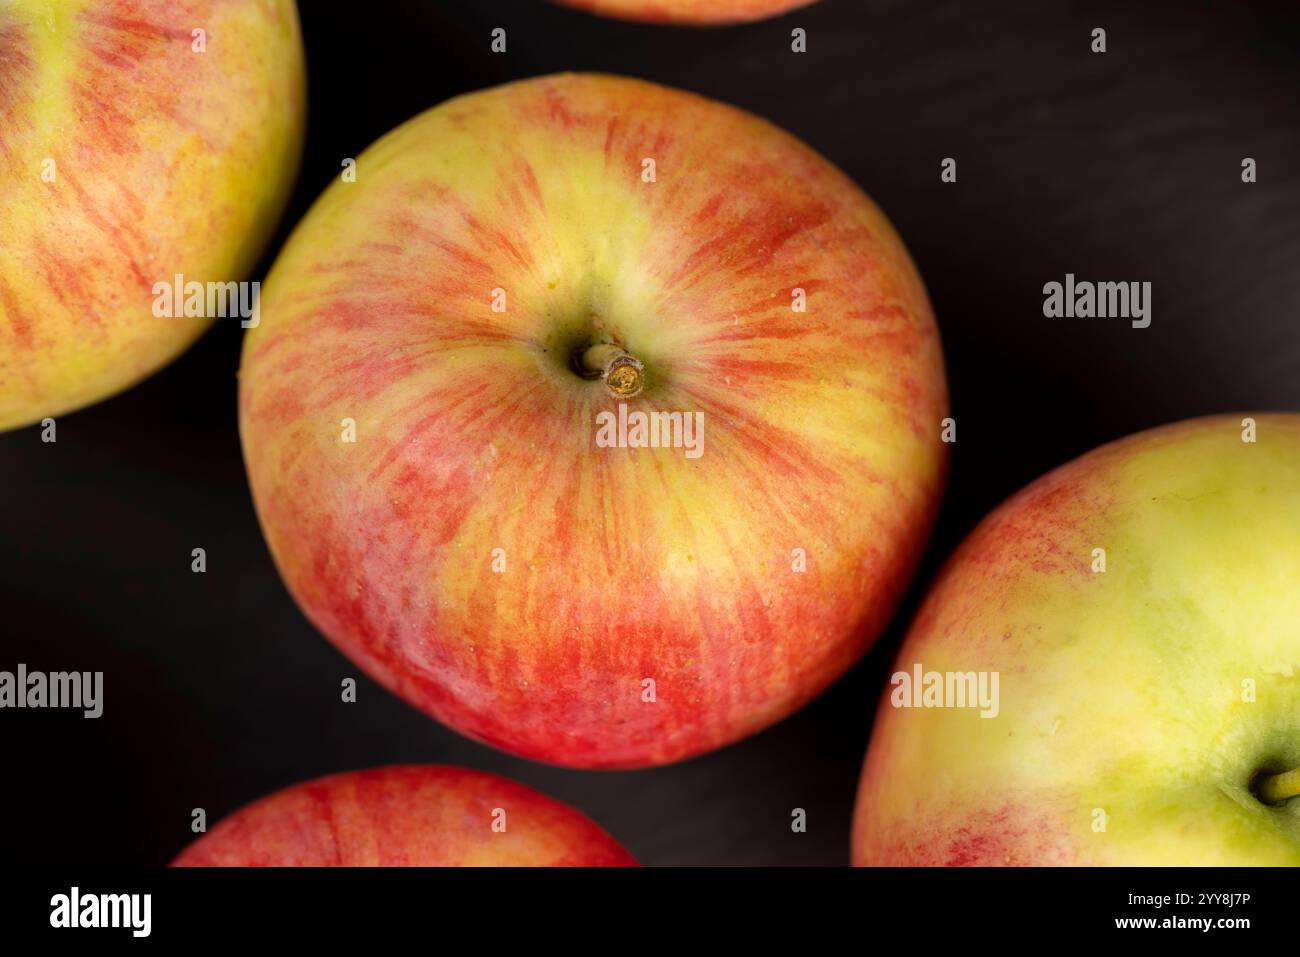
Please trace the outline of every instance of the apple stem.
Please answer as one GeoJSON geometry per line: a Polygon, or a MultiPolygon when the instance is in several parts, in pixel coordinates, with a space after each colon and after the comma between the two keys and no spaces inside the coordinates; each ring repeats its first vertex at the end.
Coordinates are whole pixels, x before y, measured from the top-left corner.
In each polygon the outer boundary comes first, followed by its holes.
{"type": "Polygon", "coordinates": [[[1300,795],[1300,768],[1268,776],[1260,780],[1258,787],[1258,795],[1265,804],[1279,804],[1300,795]]]}
{"type": "Polygon", "coordinates": [[[602,378],[609,392],[616,398],[623,399],[632,398],[643,390],[645,381],[644,368],[641,362],[616,345],[609,343],[598,343],[589,347],[582,353],[581,364],[583,371],[591,378],[602,378]]]}

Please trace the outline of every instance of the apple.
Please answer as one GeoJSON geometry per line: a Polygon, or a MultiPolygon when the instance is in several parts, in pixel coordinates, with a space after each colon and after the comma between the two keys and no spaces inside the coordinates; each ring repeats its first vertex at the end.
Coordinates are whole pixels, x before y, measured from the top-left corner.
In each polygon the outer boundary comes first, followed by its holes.
{"type": "Polygon", "coordinates": [[[878,715],[861,782],[853,830],[852,859],[862,865],[1300,865],[1300,675],[1300,414],[1259,414],[1198,419],[1144,432],[1095,450],[1039,479],[985,518],[947,563],[912,625],[878,715]],[[959,704],[958,683],[931,700],[951,707],[917,706],[916,668],[924,675],[999,674],[996,717],[959,704]]]}
{"type": "Polygon", "coordinates": [[[446,766],[397,766],[339,774],[286,788],[238,810],[184,850],[172,866],[636,866],[633,858],[596,824],[575,809],[510,780],[486,773],[446,766]]]}
{"type": "Polygon", "coordinates": [[[561,4],[601,15],[628,20],[699,25],[720,25],[761,20],[810,5],[817,0],[556,0],[561,4]]]}
{"type": "Polygon", "coordinates": [[[938,335],[924,289],[902,244],[879,209],[842,173],[793,137],[738,109],[648,83],[610,76],[560,74],[451,99],[384,136],[324,193],[287,242],[264,285],[261,324],[246,334],[240,377],[240,430],[253,497],[273,557],[291,593],[316,627],[385,687],[470,737],[534,759],[580,767],[643,767],[696,755],[754,733],[806,703],[859,657],[887,620],[921,550],[941,491],[946,393],[938,335]]]}
{"type": "Polygon", "coordinates": [[[300,151],[304,120],[304,66],[296,10],[293,0],[8,0],[0,4],[0,307],[0,430],[15,428],[88,405],[123,390],[172,360],[203,332],[214,317],[157,310],[159,286],[237,282],[253,267],[287,200],[300,151]]]}

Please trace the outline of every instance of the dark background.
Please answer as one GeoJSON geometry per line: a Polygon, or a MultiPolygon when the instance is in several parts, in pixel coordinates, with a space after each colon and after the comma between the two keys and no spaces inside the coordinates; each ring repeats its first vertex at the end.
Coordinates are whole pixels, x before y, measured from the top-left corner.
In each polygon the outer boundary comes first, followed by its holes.
{"type": "Polygon", "coordinates": [[[904,626],[940,561],[989,508],[1041,473],[1112,438],[1195,414],[1300,407],[1300,15],[1292,4],[938,3],[921,0],[831,0],[767,23],[708,31],[604,21],[537,0],[301,3],[311,91],[308,141],[297,192],[273,250],[348,157],[406,118],[455,94],[565,68],[630,74],[691,90],[751,109],[800,136],[853,176],[891,216],[925,276],[944,338],[958,435],[948,493],[922,569],[894,625],[859,667],[807,709],[754,739],[676,766],[631,773],[565,771],[519,760],[465,740],[379,689],[312,630],[281,585],[255,521],[237,440],[236,381],[241,329],[224,320],[174,365],[124,395],[58,421],[58,444],[41,444],[37,426],[0,436],[0,669],[105,671],[105,715],[93,722],[66,711],[0,711],[2,860],[161,865],[190,840],[190,809],[206,807],[210,824],[238,806],[288,784],[332,772],[396,762],[449,762],[507,774],[585,810],[647,864],[844,864],[856,782],[875,707],[904,626]],[[1084,279],[1153,282],[1153,325],[1142,331],[1123,321],[1045,320],[1041,287],[1069,271],[1084,279]],[[338,692],[343,676],[359,678],[359,703],[342,705],[338,692]],[[207,548],[208,574],[190,573],[190,549],[207,548]],[[808,29],[808,53],[790,53],[790,29],[808,29]],[[958,183],[940,183],[940,159],[958,159],[958,183]],[[1090,53],[1090,30],[1106,27],[1109,53],[1090,53]],[[808,810],[808,834],[790,832],[791,807],[808,810]],[[489,53],[489,32],[507,28],[508,53],[489,53]],[[1240,161],[1255,157],[1260,182],[1242,184],[1240,161]]]}

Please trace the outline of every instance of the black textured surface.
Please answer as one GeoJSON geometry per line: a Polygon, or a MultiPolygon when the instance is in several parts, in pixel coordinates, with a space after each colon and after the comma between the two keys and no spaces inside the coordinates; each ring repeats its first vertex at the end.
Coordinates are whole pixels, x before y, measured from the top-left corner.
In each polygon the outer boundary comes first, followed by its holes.
{"type": "Polygon", "coordinates": [[[629,73],[750,108],[801,137],[851,174],[891,216],[926,278],[944,338],[959,440],[940,522],[904,609],[868,659],[806,710],[750,741],[674,767],[630,773],[580,773],[521,761],[462,739],[373,685],[308,626],[276,576],[253,515],[235,428],[239,325],[224,321],[170,368],[121,397],[60,420],[58,444],[42,445],[37,427],[1,435],[0,668],[105,671],[105,716],[94,722],[66,712],[0,711],[6,860],[162,864],[189,840],[189,809],[204,806],[212,820],[276,788],[326,773],[395,762],[449,762],[505,773],[586,810],[646,864],[844,864],[857,774],[880,691],[907,618],[940,560],[988,509],[1037,475],[1109,439],[1193,415],[1250,409],[1300,409],[1300,15],[1292,4],[1084,4],[832,0],[761,25],[701,31],[604,21],[534,0],[335,3],[302,3],[312,93],[306,159],[281,238],[348,157],[400,122],[454,94],[563,68],[629,73]],[[1141,331],[1120,322],[1044,320],[1041,287],[1069,271],[1083,278],[1153,282],[1153,325],[1141,331]],[[358,675],[359,703],[339,703],[340,678],[358,675]],[[790,808],[807,808],[809,833],[791,834],[790,808]],[[508,54],[489,53],[489,31],[507,28],[508,54]],[[808,54],[789,52],[792,27],[808,29],[808,54]],[[1109,53],[1089,52],[1092,27],[1107,28],[1109,53]],[[207,548],[208,574],[190,573],[190,549],[207,548]],[[940,159],[958,160],[958,183],[940,183],[940,159]],[[1258,160],[1259,183],[1241,183],[1240,161],[1258,160]]]}

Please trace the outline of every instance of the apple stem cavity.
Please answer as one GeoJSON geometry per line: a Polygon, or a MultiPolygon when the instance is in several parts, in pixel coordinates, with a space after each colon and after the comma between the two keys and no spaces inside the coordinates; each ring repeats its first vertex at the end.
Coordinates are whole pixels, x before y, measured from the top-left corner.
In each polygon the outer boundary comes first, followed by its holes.
{"type": "Polygon", "coordinates": [[[640,394],[645,384],[644,364],[613,343],[598,343],[585,348],[580,358],[581,369],[588,378],[601,378],[612,396],[619,399],[628,399],[640,394]]]}
{"type": "Polygon", "coordinates": [[[1261,777],[1257,785],[1257,796],[1266,804],[1280,804],[1300,795],[1300,768],[1288,771],[1261,777]]]}

